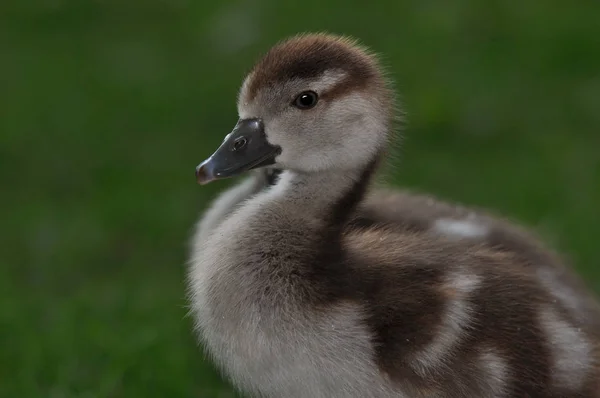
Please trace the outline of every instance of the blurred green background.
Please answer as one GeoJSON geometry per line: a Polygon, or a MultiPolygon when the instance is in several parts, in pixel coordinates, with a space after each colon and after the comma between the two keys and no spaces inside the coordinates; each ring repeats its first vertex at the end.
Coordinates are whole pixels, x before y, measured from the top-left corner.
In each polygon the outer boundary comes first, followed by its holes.
{"type": "Polygon", "coordinates": [[[235,99],[241,79],[261,52],[284,36],[311,29],[354,35],[384,56],[408,112],[407,137],[392,173],[392,183],[438,194],[446,198],[486,206],[530,225],[570,256],[593,288],[600,290],[600,211],[600,2],[542,2],[459,0],[351,2],[344,0],[289,2],[265,0],[231,2],[169,1],[3,0],[0,11],[0,206],[2,210],[0,262],[0,397],[230,397],[234,396],[202,355],[192,333],[186,306],[184,277],[187,243],[193,223],[209,199],[232,181],[219,182],[202,188],[195,184],[193,168],[216,147],[236,122],[235,99]]]}

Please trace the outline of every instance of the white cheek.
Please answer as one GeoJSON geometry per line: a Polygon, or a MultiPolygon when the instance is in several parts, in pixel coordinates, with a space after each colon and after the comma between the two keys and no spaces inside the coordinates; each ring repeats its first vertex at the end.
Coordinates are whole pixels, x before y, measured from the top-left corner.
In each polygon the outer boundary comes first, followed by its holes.
{"type": "Polygon", "coordinates": [[[283,153],[276,159],[282,166],[307,171],[319,171],[332,168],[341,169],[350,169],[361,166],[372,159],[385,142],[387,124],[385,115],[378,109],[363,95],[356,93],[339,98],[318,113],[289,112],[270,122],[267,128],[267,135],[270,142],[283,148],[283,153]]]}
{"type": "Polygon", "coordinates": [[[331,136],[335,142],[327,148],[324,144],[323,148],[330,150],[330,160],[336,167],[344,169],[352,168],[366,163],[372,159],[385,143],[387,132],[386,116],[363,94],[355,93],[341,98],[331,105],[322,121],[321,134],[325,136],[331,136]]]}
{"type": "Polygon", "coordinates": [[[363,96],[359,95],[355,95],[346,97],[340,104],[340,114],[346,115],[346,120],[350,120],[354,119],[354,122],[345,125],[343,119],[340,123],[344,125],[339,126],[339,131],[342,137],[340,149],[340,155],[344,157],[340,161],[344,161],[348,167],[357,161],[364,162],[370,161],[380,149],[384,146],[388,131],[386,116],[373,103],[363,96]]]}
{"type": "Polygon", "coordinates": [[[282,152],[276,159],[281,166],[292,169],[297,168],[301,164],[300,169],[311,169],[316,164],[320,163],[319,156],[315,151],[313,141],[303,126],[297,121],[297,115],[289,114],[269,121],[266,125],[266,131],[267,139],[272,145],[276,145],[282,148],[282,152]]]}

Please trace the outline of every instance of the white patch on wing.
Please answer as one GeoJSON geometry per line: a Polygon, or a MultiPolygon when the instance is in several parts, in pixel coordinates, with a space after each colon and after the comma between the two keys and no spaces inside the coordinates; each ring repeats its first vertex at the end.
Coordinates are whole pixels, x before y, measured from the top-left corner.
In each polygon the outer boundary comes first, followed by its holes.
{"type": "Polygon", "coordinates": [[[444,288],[453,293],[446,297],[447,301],[446,308],[440,328],[438,333],[430,344],[422,351],[418,353],[412,366],[419,373],[425,377],[435,373],[437,367],[445,366],[445,361],[452,350],[461,339],[466,335],[470,320],[471,305],[468,301],[470,295],[478,286],[481,280],[479,276],[461,273],[452,275],[450,279],[445,284],[444,288]]]}
{"type": "Polygon", "coordinates": [[[471,220],[458,220],[443,218],[436,220],[432,228],[436,232],[454,238],[477,238],[484,237],[488,232],[488,228],[471,220]]]}
{"type": "Polygon", "coordinates": [[[544,286],[557,300],[576,316],[579,321],[585,322],[585,314],[582,309],[583,307],[580,301],[580,296],[576,291],[561,280],[556,269],[546,266],[539,266],[536,271],[538,277],[544,286]]]}
{"type": "Polygon", "coordinates": [[[498,353],[491,349],[484,349],[480,355],[479,359],[480,367],[484,375],[483,376],[482,384],[489,390],[489,395],[485,395],[491,397],[498,398],[502,397],[506,391],[509,370],[506,362],[498,353]]]}
{"type": "Polygon", "coordinates": [[[579,329],[572,326],[558,316],[558,315],[552,308],[546,308],[541,310],[540,320],[542,326],[546,332],[551,351],[553,365],[552,369],[553,381],[556,386],[561,387],[565,387],[574,392],[580,389],[591,367],[591,362],[592,348],[584,333],[579,329]]]}

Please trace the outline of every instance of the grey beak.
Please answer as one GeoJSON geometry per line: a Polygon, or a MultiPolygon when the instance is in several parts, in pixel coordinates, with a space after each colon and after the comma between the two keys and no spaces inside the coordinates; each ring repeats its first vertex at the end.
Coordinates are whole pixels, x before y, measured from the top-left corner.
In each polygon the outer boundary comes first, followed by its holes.
{"type": "Polygon", "coordinates": [[[215,180],[237,176],[248,170],[264,166],[275,164],[275,157],[281,153],[281,148],[270,144],[266,137],[262,120],[258,119],[240,119],[234,128],[221,145],[211,156],[196,167],[196,178],[199,184],[206,184],[215,180]]]}

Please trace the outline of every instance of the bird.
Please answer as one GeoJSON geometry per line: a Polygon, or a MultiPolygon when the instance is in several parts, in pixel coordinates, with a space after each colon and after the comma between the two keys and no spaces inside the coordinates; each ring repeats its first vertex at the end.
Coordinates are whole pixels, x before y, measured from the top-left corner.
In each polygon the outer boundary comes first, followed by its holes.
{"type": "Polygon", "coordinates": [[[238,97],[238,122],[218,149],[195,169],[198,183],[203,184],[249,172],[255,175],[222,196],[219,210],[216,202],[201,220],[192,239],[188,271],[189,300],[196,331],[210,357],[238,390],[251,397],[556,397],[600,397],[598,332],[594,321],[588,319],[598,303],[582,285],[579,297],[554,291],[560,280],[544,281],[539,272],[546,250],[531,253],[529,245],[519,247],[519,229],[498,220],[502,232],[491,238],[494,229],[486,215],[457,217],[462,209],[447,211],[430,197],[412,196],[418,206],[437,205],[422,216],[396,218],[369,213],[369,188],[394,134],[392,123],[397,103],[389,80],[375,54],[349,37],[322,33],[305,33],[282,40],[267,51],[245,78],[238,97]],[[268,167],[278,170],[276,180],[269,181],[268,167]]]}
{"type": "MultiPolygon", "coordinates": [[[[545,285],[557,300],[577,317],[580,322],[587,323],[593,333],[600,337],[600,306],[595,297],[588,289],[585,283],[563,256],[548,247],[539,236],[513,221],[485,210],[447,201],[434,196],[410,191],[406,189],[395,189],[372,187],[344,228],[390,228],[445,236],[450,239],[465,239],[478,242],[495,250],[505,251],[521,258],[525,267],[534,273],[541,283],[545,285]]],[[[269,166],[250,171],[249,177],[240,183],[222,192],[210,206],[196,226],[194,238],[201,239],[208,234],[238,206],[252,196],[275,185],[282,170],[269,166]]]]}

